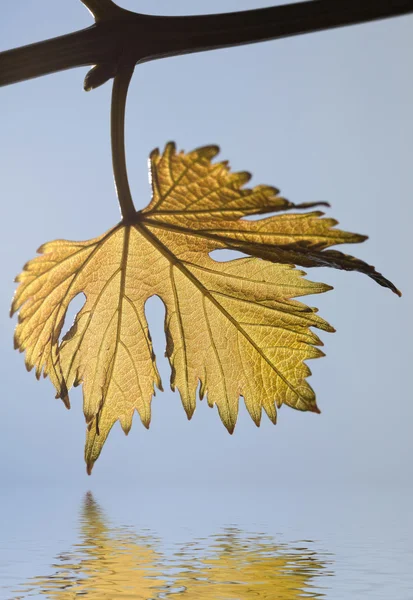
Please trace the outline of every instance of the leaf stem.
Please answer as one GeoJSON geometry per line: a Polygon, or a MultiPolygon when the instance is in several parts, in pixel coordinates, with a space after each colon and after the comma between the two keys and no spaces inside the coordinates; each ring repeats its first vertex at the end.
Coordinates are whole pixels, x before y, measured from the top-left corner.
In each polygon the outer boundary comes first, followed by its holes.
{"type": "Polygon", "coordinates": [[[112,95],[111,112],[111,138],[112,160],[113,170],[116,190],[123,220],[125,222],[132,220],[136,214],[136,210],[133,203],[128,179],[126,163],[125,142],[125,118],[126,102],[129,85],[134,71],[134,65],[128,65],[120,68],[114,79],[112,95]]]}

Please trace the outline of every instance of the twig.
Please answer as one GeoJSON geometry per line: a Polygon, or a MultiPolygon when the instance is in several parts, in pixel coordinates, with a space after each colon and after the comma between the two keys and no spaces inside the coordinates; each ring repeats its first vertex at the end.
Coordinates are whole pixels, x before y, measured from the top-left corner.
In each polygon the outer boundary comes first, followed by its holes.
{"type": "Polygon", "coordinates": [[[111,0],[80,0],[86,6],[93,16],[96,21],[107,20],[113,18],[118,18],[122,14],[130,11],[123,9],[118,6],[111,0]]]}
{"type": "Polygon", "coordinates": [[[82,0],[96,16],[96,24],[89,28],[56,38],[0,53],[0,86],[79,66],[104,64],[119,65],[121,57],[125,57],[127,63],[132,64],[165,57],[227,47],[319,31],[342,26],[413,13],[413,0],[315,0],[261,9],[224,14],[176,17],[144,15],[121,9],[107,0],[82,0]]]}

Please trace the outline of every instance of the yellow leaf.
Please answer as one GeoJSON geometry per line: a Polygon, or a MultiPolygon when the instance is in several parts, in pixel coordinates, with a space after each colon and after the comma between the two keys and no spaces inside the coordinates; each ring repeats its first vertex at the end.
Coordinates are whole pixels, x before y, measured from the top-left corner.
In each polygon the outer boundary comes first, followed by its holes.
{"type": "Polygon", "coordinates": [[[309,282],[293,265],[328,266],[363,272],[398,294],[398,290],[369,264],[328,248],[336,244],[360,242],[367,238],[335,229],[336,222],[319,212],[284,214],[251,221],[243,217],[315,206],[310,204],[296,206],[279,196],[277,189],[267,186],[244,188],[250,176],[246,173],[231,173],[226,163],[211,163],[219,148],[212,146],[177,155],[174,144],[169,143],[161,156],[157,150],[151,154],[152,201],[149,206],[96,239],[85,242],[53,241],[39,248],[40,256],[25,265],[12,306],[12,313],[20,310],[14,345],[26,354],[26,367],[51,378],[59,396],[69,408],[68,388],[83,383],[84,411],[87,423],[86,462],[90,473],[111,428],[118,419],[125,433],[129,433],[135,409],[147,428],[151,418],[151,402],[155,387],[162,389],[144,310],[146,300],[157,294],[166,306],[167,355],[172,368],[171,387],[179,390],[188,419],[194,414],[198,386],[201,399],[206,395],[210,406],[216,405],[224,425],[232,434],[237,420],[239,397],[243,397],[252,419],[259,426],[263,409],[275,424],[277,408],[284,403],[299,410],[318,412],[314,392],[305,379],[311,373],[304,361],[324,355],[317,346],[323,345],[311,328],[334,331],[315,311],[293,298],[332,289],[325,284],[309,282]],[[58,342],[69,303],[80,293],[87,298],[70,331],[58,342]],[[216,262],[209,253],[219,249],[238,250],[250,256],[226,262],[216,262]]]}

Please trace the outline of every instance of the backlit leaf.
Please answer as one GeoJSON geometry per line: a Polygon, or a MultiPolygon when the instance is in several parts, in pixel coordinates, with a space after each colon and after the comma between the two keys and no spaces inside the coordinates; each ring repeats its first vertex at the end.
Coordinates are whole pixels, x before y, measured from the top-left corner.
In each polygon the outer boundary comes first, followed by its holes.
{"type": "Polygon", "coordinates": [[[326,291],[331,287],[306,280],[294,265],[331,267],[362,272],[399,294],[398,290],[369,264],[329,248],[337,244],[362,242],[367,238],[335,229],[336,222],[318,211],[291,214],[292,209],[313,208],[312,203],[296,206],[279,196],[277,189],[267,186],[244,188],[250,177],[248,173],[231,173],[226,163],[211,163],[219,148],[212,146],[178,154],[170,142],[162,155],[156,150],[151,155],[152,202],[131,221],[122,222],[103,235],[87,242],[53,241],[39,248],[40,256],[27,263],[17,280],[19,284],[11,309],[20,313],[14,341],[18,350],[26,352],[26,367],[51,378],[59,396],[69,408],[68,390],[74,385],[83,384],[84,411],[88,427],[85,458],[90,472],[114,423],[119,420],[125,433],[129,433],[135,409],[147,428],[151,418],[151,402],[155,387],[162,389],[144,310],[146,300],[157,294],[165,305],[166,352],[172,368],[171,387],[179,390],[188,419],[195,411],[197,390],[211,406],[216,405],[224,425],[231,434],[237,421],[239,398],[243,397],[252,419],[259,426],[263,409],[274,424],[282,403],[303,411],[319,412],[313,391],[305,379],[311,374],[304,361],[324,355],[319,348],[322,343],[311,327],[333,332],[331,326],[318,316],[316,311],[293,298],[326,291]],[[79,293],[87,298],[70,331],[58,342],[68,306],[79,293]],[[249,257],[217,263],[209,253],[221,249],[239,250],[249,257]],[[252,220],[243,217],[283,211],[281,215],[252,220]]]}

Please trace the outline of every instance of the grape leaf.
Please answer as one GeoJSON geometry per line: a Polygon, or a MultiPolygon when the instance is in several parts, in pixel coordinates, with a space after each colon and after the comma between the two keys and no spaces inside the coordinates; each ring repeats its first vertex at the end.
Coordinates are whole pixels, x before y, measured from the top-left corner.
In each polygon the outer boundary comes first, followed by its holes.
{"type": "Polygon", "coordinates": [[[171,388],[178,389],[188,418],[193,417],[198,385],[200,398],[207,396],[209,406],[217,405],[223,424],[232,434],[237,420],[239,397],[243,397],[252,420],[259,426],[263,409],[274,424],[277,410],[283,403],[302,411],[319,412],[313,391],[305,379],[311,374],[305,360],[322,356],[321,341],[310,327],[333,332],[333,328],[312,309],[293,298],[329,290],[330,286],[308,281],[294,265],[323,266],[360,271],[399,294],[395,286],[363,261],[327,248],[337,244],[363,242],[367,237],[337,230],[335,220],[323,217],[323,212],[289,213],[291,209],[314,208],[314,204],[295,205],[280,196],[276,188],[261,185],[251,189],[243,187],[251,177],[247,172],[232,173],[226,162],[212,163],[219,149],[213,145],[185,154],[176,152],[174,143],[168,143],[162,156],[156,149],[149,157],[153,200],[130,221],[123,221],[100,237],[84,242],[57,240],[39,248],[40,256],[28,262],[16,280],[20,283],[13,300],[11,312],[20,311],[15,334],[15,347],[26,352],[26,367],[51,378],[59,396],[69,408],[68,389],[83,383],[84,411],[88,428],[85,455],[89,474],[113,425],[118,419],[126,434],[130,430],[135,409],[147,428],[151,419],[151,402],[156,387],[162,389],[144,310],[145,301],[157,294],[166,306],[165,329],[167,341],[166,353],[172,369],[171,388]],[[87,298],[68,333],[58,342],[69,303],[80,293],[87,298]],[[220,263],[209,256],[216,249],[239,250],[247,257],[220,263]],[[281,211],[285,213],[250,221],[243,217],[281,211]]]}

